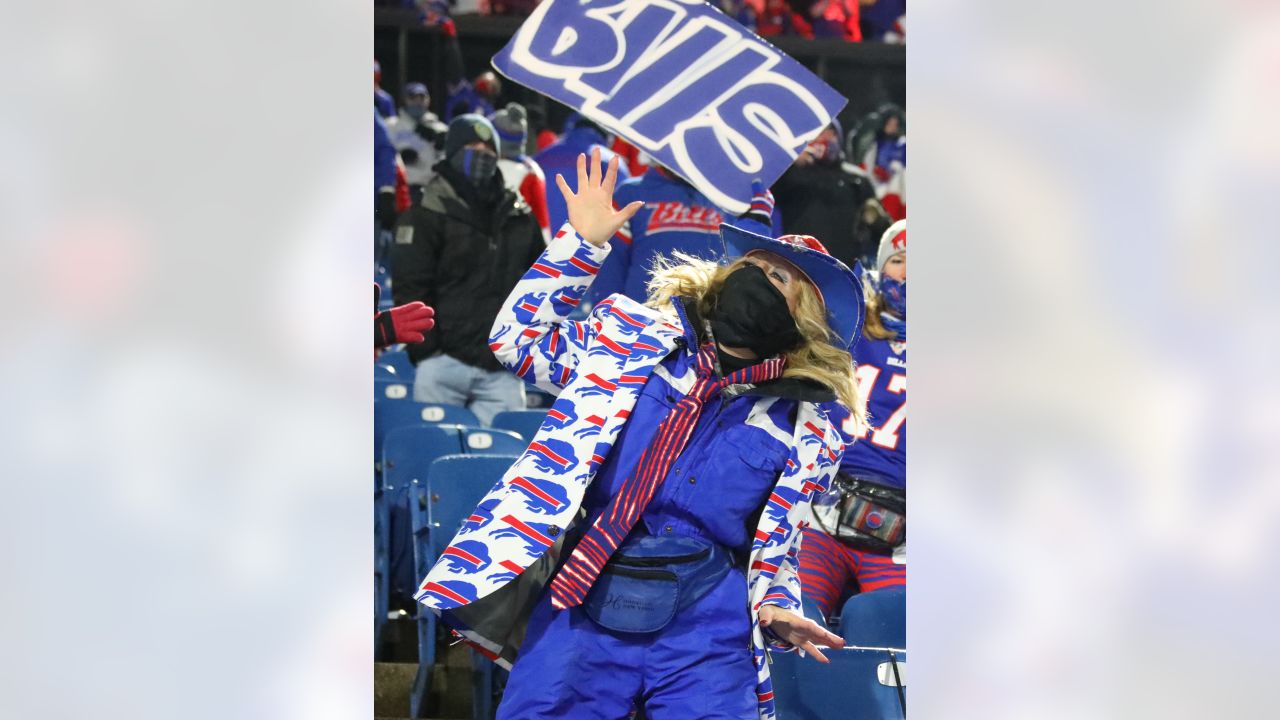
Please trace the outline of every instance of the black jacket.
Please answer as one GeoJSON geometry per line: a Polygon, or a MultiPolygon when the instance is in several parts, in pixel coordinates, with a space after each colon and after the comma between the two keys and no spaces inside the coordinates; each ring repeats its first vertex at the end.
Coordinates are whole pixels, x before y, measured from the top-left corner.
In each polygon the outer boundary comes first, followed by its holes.
{"type": "Polygon", "coordinates": [[[868,199],[875,197],[874,189],[866,178],[845,170],[840,163],[790,167],[772,187],[785,234],[812,235],[822,242],[832,255],[850,267],[867,250],[855,241],[855,227],[859,221],[863,204],[868,199]]]}
{"type": "MultiPolygon", "coordinates": [[[[421,204],[399,216],[391,260],[392,291],[396,306],[418,300],[434,308],[436,324],[422,343],[407,346],[408,355],[414,363],[441,351],[468,365],[491,371],[502,369],[487,345],[491,326],[512,289],[545,248],[541,231],[527,204],[515,193],[494,188],[495,201],[485,209],[478,209],[472,195],[458,193],[456,175],[442,162],[436,167],[441,171],[426,184],[421,204]]],[[[501,186],[500,176],[493,180],[501,186]]]]}

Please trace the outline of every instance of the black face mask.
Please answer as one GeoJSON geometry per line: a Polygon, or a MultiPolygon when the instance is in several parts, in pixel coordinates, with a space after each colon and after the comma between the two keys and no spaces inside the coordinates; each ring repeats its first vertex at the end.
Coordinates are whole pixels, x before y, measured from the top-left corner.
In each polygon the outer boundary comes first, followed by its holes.
{"type": "Polygon", "coordinates": [[[497,156],[491,153],[470,148],[464,148],[450,157],[450,162],[455,169],[472,184],[479,188],[484,188],[490,183],[497,171],[497,156]]]}
{"type": "Polygon", "coordinates": [[[762,269],[754,265],[745,265],[729,275],[716,298],[711,323],[717,342],[722,346],[747,348],[763,359],[784,353],[803,345],[804,340],[788,308],[785,296],[769,280],[762,269]]]}

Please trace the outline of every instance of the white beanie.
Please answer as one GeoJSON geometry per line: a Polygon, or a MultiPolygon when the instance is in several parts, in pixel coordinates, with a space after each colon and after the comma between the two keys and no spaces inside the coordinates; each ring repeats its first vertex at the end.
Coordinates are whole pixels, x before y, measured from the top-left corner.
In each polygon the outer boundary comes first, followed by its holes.
{"type": "Polygon", "coordinates": [[[907,247],[906,240],[906,218],[893,223],[883,234],[879,244],[876,261],[876,271],[883,271],[885,265],[889,258],[898,253],[905,253],[907,247]]]}

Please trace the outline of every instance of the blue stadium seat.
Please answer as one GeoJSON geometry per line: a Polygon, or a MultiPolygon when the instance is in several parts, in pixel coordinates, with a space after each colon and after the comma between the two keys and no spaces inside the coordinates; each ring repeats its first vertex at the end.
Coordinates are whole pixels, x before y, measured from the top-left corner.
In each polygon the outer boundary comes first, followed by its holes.
{"type": "Polygon", "coordinates": [[[374,600],[375,616],[375,630],[374,643],[375,657],[380,658],[382,630],[388,620],[389,604],[388,543],[389,539],[388,528],[387,505],[380,489],[375,489],[374,504],[374,525],[375,535],[374,544],[375,596],[374,600]]]}
{"type": "Polygon", "coordinates": [[[391,371],[390,376],[412,386],[415,375],[415,368],[408,356],[406,351],[402,349],[388,350],[379,355],[376,362],[377,365],[391,371]]]}
{"type": "Polygon", "coordinates": [[[529,443],[517,433],[506,430],[490,428],[470,427],[462,428],[464,451],[469,454],[483,454],[520,455],[525,451],[529,443]]]}
{"type": "Polygon", "coordinates": [[[380,363],[375,363],[374,368],[374,373],[375,381],[382,381],[392,383],[399,382],[412,386],[412,381],[405,379],[398,375],[394,367],[380,363]]]}
{"type": "Polygon", "coordinates": [[[841,614],[841,629],[839,633],[850,645],[905,648],[905,589],[897,587],[852,595],[844,605],[841,614]]]}
{"type": "Polygon", "coordinates": [[[513,431],[523,437],[527,442],[532,440],[547,414],[547,410],[517,410],[499,412],[492,421],[492,427],[513,431]]]}
{"type": "Polygon", "coordinates": [[[413,400],[413,383],[400,379],[383,379],[375,377],[375,401],[379,402],[389,400],[413,400]]]}
{"type": "MultiPolygon", "coordinates": [[[[774,653],[771,671],[779,720],[825,720],[838,717],[859,720],[895,720],[906,717],[893,671],[895,660],[904,690],[906,683],[906,652],[897,652],[892,655],[882,650],[823,650],[831,661],[829,665],[820,664],[809,658],[800,658],[796,653],[774,653]]],[[[901,588],[854,595],[842,609],[842,636],[848,646],[905,649],[905,594],[901,588]]]]}
{"type": "Polygon", "coordinates": [[[383,383],[375,381],[375,387],[383,393],[375,396],[374,440],[375,462],[379,460],[383,441],[388,432],[398,427],[440,424],[479,426],[479,421],[473,413],[465,408],[457,406],[422,403],[412,400],[412,386],[407,386],[401,383],[383,383]],[[387,397],[386,392],[393,396],[398,395],[406,386],[408,390],[408,399],[396,397],[387,397]]]}
{"type": "MultiPolygon", "coordinates": [[[[516,459],[517,455],[471,454],[441,457],[432,464],[427,479],[426,492],[419,496],[426,501],[428,530],[415,536],[415,556],[424,560],[421,564],[428,568],[452,539],[466,518],[470,516],[485,494],[496,485],[516,459]]],[[[473,653],[473,720],[489,720],[495,715],[493,702],[495,675],[504,672],[478,654],[473,653]]],[[[434,645],[435,616],[432,612],[419,613],[419,641],[434,645]]],[[[425,699],[427,688],[421,665],[411,698],[411,712],[425,699]]],[[[434,650],[420,647],[420,656],[434,656],[434,650]]]]}
{"type": "Polygon", "coordinates": [[[393,305],[390,273],[388,267],[384,264],[376,264],[374,277],[375,283],[381,287],[378,306],[379,311],[390,309],[393,305]]]}
{"type": "Polygon", "coordinates": [[[470,454],[437,459],[432,465],[427,479],[430,492],[429,518],[431,527],[430,549],[432,558],[436,557],[454,536],[465,518],[469,517],[485,494],[497,483],[519,456],[513,454],[470,454]]]}
{"type": "MultiPolygon", "coordinates": [[[[416,630],[419,663],[410,694],[410,718],[421,718],[425,716],[425,705],[430,688],[430,680],[436,657],[436,632],[437,620],[435,614],[422,608],[417,614],[416,630]]],[[[414,575],[419,581],[426,576],[434,559],[427,548],[430,534],[428,515],[429,496],[425,478],[412,480],[408,492],[408,503],[413,541],[414,575]]]]}
{"type": "Polygon", "coordinates": [[[425,482],[431,464],[438,458],[463,452],[461,427],[454,425],[419,425],[392,429],[387,435],[382,450],[382,477],[387,523],[388,545],[387,549],[389,586],[389,609],[415,610],[416,605],[411,598],[421,577],[416,574],[410,512],[410,489],[413,481],[425,482]]]}

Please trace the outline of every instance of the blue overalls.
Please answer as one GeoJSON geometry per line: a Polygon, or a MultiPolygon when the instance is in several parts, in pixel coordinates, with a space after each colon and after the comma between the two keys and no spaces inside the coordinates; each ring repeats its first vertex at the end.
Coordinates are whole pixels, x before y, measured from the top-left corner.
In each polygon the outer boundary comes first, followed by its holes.
{"type": "MultiPolygon", "coordinates": [[[[552,607],[550,593],[545,593],[530,616],[526,635],[497,714],[500,720],[551,718],[622,720],[636,707],[643,707],[647,720],[731,719],[757,720],[756,670],[752,660],[746,576],[737,565],[713,588],[656,633],[617,634],[594,623],[580,606],[559,612],[552,607]]],[[[758,516],[788,458],[789,448],[763,428],[746,422],[753,409],[779,428],[792,428],[797,402],[789,399],[748,394],[708,401],[690,438],[630,534],[698,536],[745,557],[758,516]]],[[[656,370],[641,392],[627,425],[584,497],[588,526],[608,503],[652,440],[659,425],[682,395],[656,370]]],[[[687,349],[673,353],[659,365],[678,378],[693,363],[693,355],[687,349]]]]}

